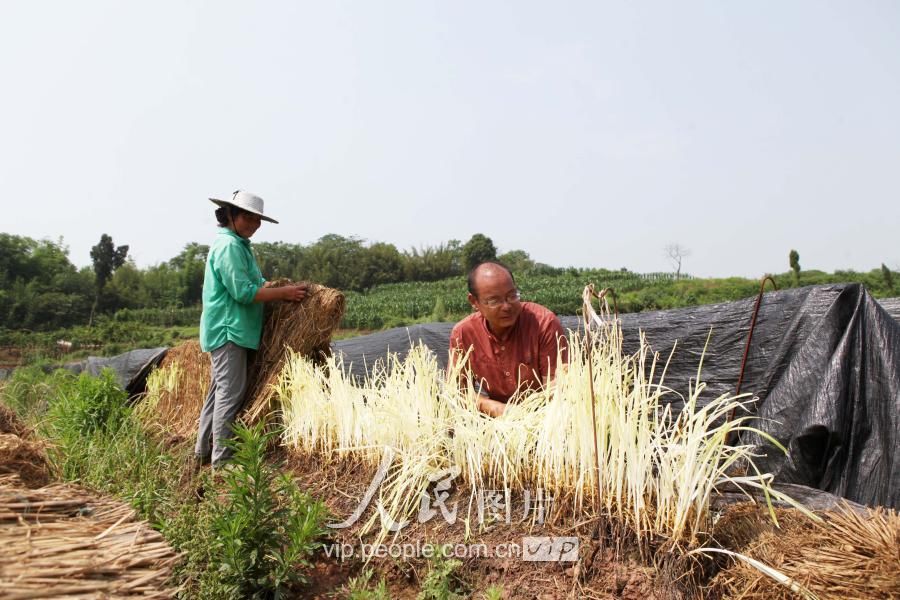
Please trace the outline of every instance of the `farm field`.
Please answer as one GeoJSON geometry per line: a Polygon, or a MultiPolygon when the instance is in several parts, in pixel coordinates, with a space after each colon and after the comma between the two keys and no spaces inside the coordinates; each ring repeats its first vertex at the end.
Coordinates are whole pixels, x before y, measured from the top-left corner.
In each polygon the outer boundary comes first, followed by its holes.
{"type": "Polygon", "coordinates": [[[747,400],[726,395],[702,407],[691,400],[676,419],[660,408],[667,391],[656,383],[651,358],[642,352],[622,357],[614,327],[596,336],[587,355],[577,353],[555,389],[522,398],[502,419],[488,419],[474,408],[471,392],[446,386],[432,356],[422,348],[361,382],[345,377],[340,364],[313,362],[300,354],[283,355],[274,395],[264,397],[279,417],[251,408],[238,435],[234,468],[222,474],[191,468],[191,438],[208,376],[207,358],[189,343],[180,345],[148,379],[147,395],[131,406],[109,374],[98,378],[24,367],[0,385],[0,400],[15,413],[4,412],[3,433],[24,440],[30,459],[5,462],[19,469],[46,460],[46,474],[125,500],[183,559],[171,565],[170,594],[190,598],[298,597],[319,598],[692,598],[715,597],[778,598],[890,598],[900,584],[893,561],[900,522],[896,512],[835,505],[814,514],[796,508],[770,486],[767,476],[754,473],[749,448],[724,444],[730,428],[754,425],[748,420],[720,424],[718,417],[747,400]],[[753,503],[722,504],[716,488],[737,484],[768,493],[775,507],[758,493],[753,503]],[[522,547],[532,539],[550,540],[550,560],[523,560],[522,547]],[[601,446],[594,450],[591,423],[596,423],[601,446]],[[572,540],[578,540],[578,551],[563,558],[572,540]],[[486,505],[483,498],[499,489],[502,495],[486,505]],[[368,495],[373,482],[379,483],[377,496],[368,495]],[[790,548],[805,549],[792,558],[790,548]]]}
{"type": "Polygon", "coordinates": [[[102,2],[4,3],[3,69],[0,247],[0,600],[900,600],[900,141],[900,2],[506,2],[102,2]]]}
{"type": "MultiPolygon", "coordinates": [[[[47,330],[0,328],[0,369],[41,359],[74,360],[88,355],[111,356],[131,349],[174,345],[197,336],[201,307],[123,309],[100,317],[91,328],[85,325],[47,330]],[[58,344],[63,339],[72,345],[64,348],[58,344]]],[[[685,276],[678,280],[670,273],[641,274],[603,270],[570,270],[555,274],[524,274],[516,278],[524,299],[545,305],[559,315],[577,314],[580,307],[579,293],[587,281],[613,289],[619,311],[624,313],[687,307],[754,297],[759,291],[760,281],[744,278],[702,279],[685,276]]],[[[344,317],[333,339],[340,339],[383,329],[417,323],[459,320],[472,310],[466,300],[466,283],[462,276],[430,282],[409,282],[378,285],[364,292],[344,291],[347,301],[344,317]]],[[[880,269],[866,273],[844,272],[829,273],[805,271],[796,282],[790,273],[773,276],[779,289],[809,285],[852,282],[862,283],[874,297],[882,298],[900,295],[900,289],[886,283],[880,269]]]]}

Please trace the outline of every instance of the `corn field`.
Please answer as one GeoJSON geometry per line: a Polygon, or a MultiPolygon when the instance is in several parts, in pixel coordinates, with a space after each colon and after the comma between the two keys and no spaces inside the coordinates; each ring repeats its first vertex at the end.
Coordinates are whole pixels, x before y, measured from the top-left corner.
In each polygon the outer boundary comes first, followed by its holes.
{"type": "MultiPolygon", "coordinates": [[[[465,277],[459,277],[432,282],[415,282],[399,283],[377,286],[365,293],[347,292],[347,311],[342,324],[343,328],[364,329],[377,329],[387,326],[399,325],[434,315],[439,299],[448,315],[464,315],[472,310],[466,299],[467,292],[465,277]]],[[[674,276],[670,273],[651,273],[643,274],[613,271],[590,271],[573,269],[557,275],[530,275],[519,277],[518,284],[524,300],[540,303],[557,314],[568,315],[575,314],[581,307],[580,294],[586,282],[593,281],[604,287],[614,287],[619,293],[673,282],[674,276]]],[[[688,275],[681,275],[681,280],[693,279],[688,275]]]]}

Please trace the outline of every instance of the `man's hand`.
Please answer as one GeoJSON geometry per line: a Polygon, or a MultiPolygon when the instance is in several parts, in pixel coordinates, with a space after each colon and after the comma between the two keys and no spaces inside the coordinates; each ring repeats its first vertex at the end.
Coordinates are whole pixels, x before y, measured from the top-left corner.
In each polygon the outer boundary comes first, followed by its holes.
{"type": "Polygon", "coordinates": [[[281,299],[287,301],[299,302],[305,298],[307,293],[307,284],[284,286],[276,289],[280,291],[282,295],[281,299]]]}
{"type": "Polygon", "coordinates": [[[492,417],[498,417],[504,413],[506,407],[506,403],[491,399],[485,396],[479,395],[478,402],[478,410],[492,417]]]}

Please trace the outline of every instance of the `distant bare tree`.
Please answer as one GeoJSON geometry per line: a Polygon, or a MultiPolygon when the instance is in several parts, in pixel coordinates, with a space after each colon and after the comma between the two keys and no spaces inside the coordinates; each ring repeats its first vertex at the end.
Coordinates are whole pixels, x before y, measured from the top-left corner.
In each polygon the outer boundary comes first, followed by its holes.
{"type": "Polygon", "coordinates": [[[676,270],[676,279],[680,279],[682,264],[683,259],[691,255],[691,251],[686,247],[678,243],[673,242],[665,245],[665,253],[676,270]]]}

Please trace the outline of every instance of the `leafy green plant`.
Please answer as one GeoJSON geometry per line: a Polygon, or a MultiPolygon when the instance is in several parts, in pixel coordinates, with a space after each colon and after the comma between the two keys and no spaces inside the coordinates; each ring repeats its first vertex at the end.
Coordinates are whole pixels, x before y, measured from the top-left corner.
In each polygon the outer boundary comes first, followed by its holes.
{"type": "Polygon", "coordinates": [[[299,490],[289,476],[277,474],[265,460],[265,448],[277,432],[265,432],[263,423],[252,427],[235,426],[236,439],[230,442],[234,455],[224,472],[225,498],[215,509],[211,525],[216,540],[212,554],[213,564],[219,564],[219,575],[229,597],[241,598],[281,597],[294,585],[305,581],[298,568],[309,565],[308,559],[321,544],[318,540],[324,533],[322,526],[325,515],[324,506],[299,490]]]}
{"type": "Polygon", "coordinates": [[[68,440],[90,435],[95,432],[110,434],[114,434],[126,419],[130,411],[126,404],[127,394],[117,383],[114,372],[105,368],[99,376],[94,377],[87,373],[83,373],[69,385],[60,388],[58,398],[51,402],[48,416],[58,435],[68,440]]]}
{"type": "Polygon", "coordinates": [[[374,587],[370,587],[370,583],[373,573],[372,569],[366,569],[358,576],[350,579],[347,584],[348,600],[390,600],[390,598],[385,580],[382,576],[378,583],[374,587]]]}
{"type": "Polygon", "coordinates": [[[48,373],[49,365],[44,361],[15,369],[10,379],[6,381],[0,394],[0,399],[17,413],[19,417],[31,424],[42,417],[50,405],[51,400],[59,395],[61,390],[71,385],[76,376],[65,369],[61,369],[48,373]]]}
{"type": "Polygon", "coordinates": [[[485,592],[484,596],[484,600],[502,600],[503,596],[503,588],[500,586],[490,586],[485,592]]]}
{"type": "Polygon", "coordinates": [[[63,370],[47,374],[41,366],[22,368],[2,387],[2,400],[18,408],[48,405],[37,430],[51,442],[48,449],[52,465],[61,478],[115,495],[131,503],[145,519],[149,520],[184,557],[174,570],[181,597],[207,599],[280,597],[303,579],[299,572],[317,546],[325,515],[323,506],[301,493],[289,477],[277,475],[275,468],[265,462],[264,450],[275,432],[264,433],[262,427],[238,428],[233,462],[224,474],[202,474],[194,482],[211,491],[198,501],[193,497],[195,486],[184,487],[185,456],[168,452],[164,445],[144,430],[110,371],[96,378],[84,373],[77,377],[63,370]]]}
{"type": "Polygon", "coordinates": [[[456,571],[463,564],[459,560],[450,558],[439,552],[430,559],[428,573],[422,582],[418,600],[457,600],[465,597],[456,571]]]}
{"type": "MultiPolygon", "coordinates": [[[[183,558],[173,569],[173,580],[181,583],[179,597],[192,600],[215,600],[229,597],[229,591],[221,580],[215,560],[216,539],[213,523],[216,514],[218,499],[212,493],[198,501],[179,497],[177,505],[161,526],[161,531],[169,543],[181,553],[183,558]]],[[[194,483],[205,489],[214,489],[213,478],[209,472],[203,472],[194,483]]]]}
{"type": "Polygon", "coordinates": [[[49,457],[56,473],[65,480],[72,481],[119,496],[132,504],[143,517],[158,525],[165,517],[165,503],[176,494],[177,481],[184,459],[167,453],[160,442],[145,432],[126,402],[126,394],[118,385],[112,372],[106,369],[98,378],[85,373],[69,379],[59,371],[47,378],[49,388],[55,390],[55,397],[51,398],[49,410],[37,429],[51,441],[49,457]]]}

